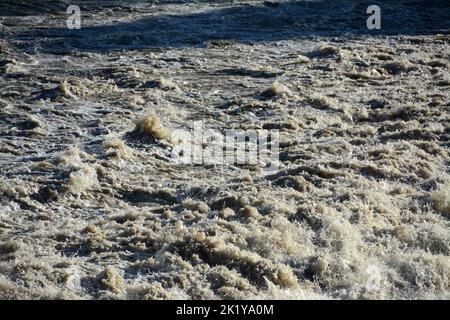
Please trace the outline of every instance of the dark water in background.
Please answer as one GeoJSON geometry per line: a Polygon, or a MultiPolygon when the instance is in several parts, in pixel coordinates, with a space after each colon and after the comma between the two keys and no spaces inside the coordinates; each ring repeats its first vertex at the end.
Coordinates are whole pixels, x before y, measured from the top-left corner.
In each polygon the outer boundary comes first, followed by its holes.
{"type": "MultiPolygon", "coordinates": [[[[105,25],[85,26],[79,31],[67,30],[64,23],[65,10],[67,6],[66,1],[7,1],[0,3],[0,11],[4,17],[17,15],[21,16],[45,14],[53,14],[62,19],[60,24],[51,24],[45,30],[23,29],[22,37],[32,37],[39,41],[39,37],[58,38],[56,46],[61,46],[62,39],[67,48],[87,50],[116,50],[126,45],[127,38],[133,48],[197,46],[214,39],[231,39],[239,41],[274,41],[305,37],[324,36],[377,35],[411,35],[445,33],[450,31],[450,2],[444,0],[424,1],[380,1],[382,24],[381,30],[368,30],[366,26],[367,15],[366,10],[372,1],[350,1],[346,0],[326,1],[286,1],[276,2],[264,1],[242,2],[230,7],[228,1],[202,1],[214,5],[210,11],[192,12],[190,7],[175,14],[153,15],[162,6],[169,4],[189,4],[189,1],[163,1],[152,7],[145,1],[78,1],[84,16],[93,16],[107,10],[124,11],[124,15],[134,10],[143,10],[147,15],[132,21],[114,23],[105,25]]],[[[41,45],[46,49],[51,50],[55,43],[50,40],[41,45]]],[[[15,21],[7,21],[10,26],[15,21]]]]}

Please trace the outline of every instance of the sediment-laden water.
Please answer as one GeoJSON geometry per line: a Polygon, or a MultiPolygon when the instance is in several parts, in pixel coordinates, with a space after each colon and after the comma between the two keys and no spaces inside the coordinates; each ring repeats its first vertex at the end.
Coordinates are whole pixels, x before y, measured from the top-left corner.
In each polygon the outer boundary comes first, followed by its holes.
{"type": "Polygon", "coordinates": [[[78,1],[81,8],[81,30],[68,30],[66,24],[67,1],[1,1],[0,10],[0,298],[127,299],[413,299],[450,299],[450,89],[450,7],[447,1],[387,1],[382,6],[382,30],[367,30],[366,1],[161,1],[153,6],[137,1],[78,1]],[[196,120],[213,130],[279,130],[279,168],[265,173],[262,164],[178,164],[170,159],[177,142],[173,132],[193,132],[196,120]]]}

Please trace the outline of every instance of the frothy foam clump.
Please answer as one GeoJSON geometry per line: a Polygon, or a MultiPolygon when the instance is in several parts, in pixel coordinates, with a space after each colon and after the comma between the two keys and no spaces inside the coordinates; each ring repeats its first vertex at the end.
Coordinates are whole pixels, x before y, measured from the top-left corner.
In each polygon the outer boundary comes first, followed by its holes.
{"type": "Polygon", "coordinates": [[[450,217],[450,185],[448,185],[432,193],[431,193],[430,197],[434,204],[437,211],[441,214],[445,216],[450,217]]]}
{"type": "Polygon", "coordinates": [[[171,134],[169,130],[161,124],[160,119],[155,115],[149,115],[145,116],[141,118],[136,122],[136,126],[134,131],[141,134],[145,134],[158,140],[165,140],[169,142],[171,141],[171,134]]]}

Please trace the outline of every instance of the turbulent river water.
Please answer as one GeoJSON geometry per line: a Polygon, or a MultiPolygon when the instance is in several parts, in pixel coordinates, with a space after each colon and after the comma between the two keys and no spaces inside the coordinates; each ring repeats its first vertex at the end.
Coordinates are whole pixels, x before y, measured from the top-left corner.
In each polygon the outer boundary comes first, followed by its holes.
{"type": "MultiPolygon", "coordinates": [[[[153,5],[142,1],[70,1],[81,8],[81,29],[67,29],[69,1],[0,1],[0,299],[50,298],[82,299],[450,299],[450,32],[450,3],[446,1],[384,1],[381,5],[381,30],[366,28],[368,1],[160,1],[153,5]],[[221,163],[208,158],[182,163],[173,160],[173,154],[182,139],[192,141],[197,123],[221,136],[228,129],[258,133],[276,129],[277,153],[253,163],[221,163]],[[276,169],[263,170],[276,154],[276,169]]],[[[214,142],[220,151],[227,148],[225,139],[201,140],[198,147],[201,152],[214,142]]]]}

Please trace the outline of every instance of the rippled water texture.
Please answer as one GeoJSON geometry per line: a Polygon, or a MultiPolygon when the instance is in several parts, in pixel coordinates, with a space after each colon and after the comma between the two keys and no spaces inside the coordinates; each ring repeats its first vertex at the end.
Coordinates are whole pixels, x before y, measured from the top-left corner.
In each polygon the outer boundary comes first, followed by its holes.
{"type": "Polygon", "coordinates": [[[139,1],[79,1],[82,17],[80,30],[67,30],[65,1],[0,1],[0,298],[129,299],[393,299],[449,299],[450,273],[450,98],[450,3],[446,1],[383,1],[381,30],[367,30],[367,1],[159,1],[154,7],[139,1]],[[204,126],[222,132],[226,129],[279,129],[280,166],[276,171],[263,175],[261,164],[176,164],[170,159],[177,142],[173,137],[175,130],[192,132],[195,121],[204,121],[204,126]]]}

